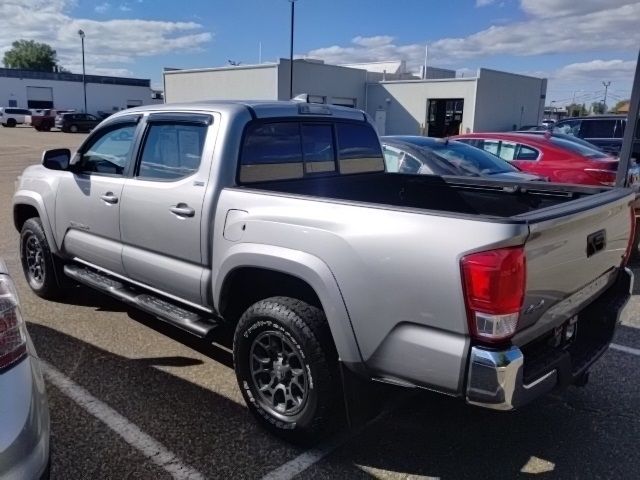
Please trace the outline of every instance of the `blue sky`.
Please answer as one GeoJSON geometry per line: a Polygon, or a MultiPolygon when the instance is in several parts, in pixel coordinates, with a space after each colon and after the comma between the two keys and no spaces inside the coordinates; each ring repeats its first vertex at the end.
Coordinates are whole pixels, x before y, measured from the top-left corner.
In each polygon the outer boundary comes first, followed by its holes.
{"type": "MultiPolygon", "coordinates": [[[[640,29],[636,26],[640,15],[640,2],[636,0],[453,0],[449,2],[428,0],[297,0],[295,54],[337,63],[398,59],[404,59],[415,70],[423,60],[424,44],[429,43],[430,65],[455,69],[468,75],[483,67],[549,77],[548,99],[562,104],[574,97],[589,103],[602,95],[602,80],[611,80],[611,101],[628,96],[640,42],[640,29]]],[[[153,84],[160,85],[162,67],[193,68],[225,65],[229,59],[246,63],[258,63],[258,44],[262,42],[262,61],[273,61],[289,55],[289,0],[97,0],[2,0],[0,14],[10,25],[0,31],[0,55],[17,38],[29,38],[50,43],[57,49],[61,64],[75,72],[80,68],[78,27],[86,32],[87,66],[89,72],[151,78],[153,84]]]]}

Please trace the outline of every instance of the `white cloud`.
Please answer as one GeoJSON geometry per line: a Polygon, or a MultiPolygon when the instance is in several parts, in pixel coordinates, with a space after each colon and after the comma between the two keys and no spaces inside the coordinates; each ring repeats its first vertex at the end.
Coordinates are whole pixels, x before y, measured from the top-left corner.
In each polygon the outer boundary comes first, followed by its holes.
{"type": "Polygon", "coordinates": [[[344,47],[336,45],[328,47],[316,49],[308,52],[307,56],[314,58],[322,58],[328,63],[340,64],[347,63],[355,63],[375,61],[406,59],[411,67],[421,64],[424,54],[425,44],[395,45],[393,37],[380,35],[372,37],[355,37],[352,41],[352,45],[344,47]]]}
{"type": "Polygon", "coordinates": [[[102,14],[106,13],[111,7],[111,4],[107,2],[103,3],[98,5],[94,8],[95,12],[102,14]]]}
{"type": "Polygon", "coordinates": [[[118,8],[119,10],[124,12],[128,12],[132,10],[132,8],[127,5],[129,4],[121,4],[118,8]]]}
{"type": "Polygon", "coordinates": [[[494,3],[495,3],[496,0],[476,0],[476,7],[482,7],[490,5],[494,3]]]}
{"type": "MultiPolygon", "coordinates": [[[[627,0],[609,0],[597,2],[601,9],[593,11],[595,0],[588,0],[584,2],[561,0],[535,0],[541,4],[534,10],[534,0],[522,0],[522,8],[529,8],[528,13],[537,15],[523,21],[498,26],[494,25],[465,37],[440,39],[429,44],[429,56],[431,61],[444,65],[454,65],[469,59],[499,55],[531,56],[535,55],[618,50],[636,51],[640,42],[640,29],[637,22],[640,17],[640,2],[627,0]],[[559,16],[545,18],[547,10],[557,3],[561,12],[573,12],[570,18],[559,16]],[[582,14],[570,9],[575,5],[583,5],[582,14]]],[[[424,46],[420,44],[398,45],[391,36],[380,35],[373,37],[355,37],[349,46],[334,45],[309,51],[307,56],[321,58],[333,63],[347,63],[399,59],[405,59],[411,66],[419,65],[422,61],[424,46]]]]}
{"type": "Polygon", "coordinates": [[[626,80],[632,78],[635,71],[636,61],[626,61],[618,59],[610,60],[602,60],[598,59],[587,62],[574,63],[564,66],[555,73],[554,77],[561,79],[590,79],[601,80],[619,79],[621,78],[626,80]]]}
{"type": "Polygon", "coordinates": [[[352,39],[352,43],[364,47],[377,47],[385,45],[393,41],[393,37],[386,35],[380,35],[378,36],[366,37],[358,36],[352,39]]]}
{"type": "Polygon", "coordinates": [[[582,15],[594,12],[617,8],[626,5],[638,4],[637,0],[521,0],[521,8],[527,13],[533,16],[544,18],[558,17],[572,15],[582,15]]]}
{"type": "Polygon", "coordinates": [[[452,57],[462,59],[493,55],[512,55],[525,56],[560,53],[569,53],[615,49],[635,50],[640,42],[640,30],[637,26],[637,20],[640,16],[640,2],[588,13],[581,15],[574,15],[570,18],[554,17],[541,19],[537,18],[502,26],[492,26],[467,37],[441,39],[431,46],[442,58],[452,57]]]}
{"type": "Polygon", "coordinates": [[[196,51],[213,38],[211,33],[203,31],[200,24],[192,22],[153,21],[134,19],[102,21],[74,18],[66,13],[68,8],[73,4],[73,0],[1,0],[0,5],[0,18],[11,18],[12,22],[6,22],[0,30],[0,57],[11,47],[11,43],[18,39],[31,39],[49,44],[57,51],[60,64],[72,71],[78,72],[81,64],[79,42],[77,32],[80,28],[86,33],[85,44],[86,49],[87,73],[111,72],[121,72],[131,76],[131,71],[121,65],[133,63],[136,58],[185,51],[196,51]]]}

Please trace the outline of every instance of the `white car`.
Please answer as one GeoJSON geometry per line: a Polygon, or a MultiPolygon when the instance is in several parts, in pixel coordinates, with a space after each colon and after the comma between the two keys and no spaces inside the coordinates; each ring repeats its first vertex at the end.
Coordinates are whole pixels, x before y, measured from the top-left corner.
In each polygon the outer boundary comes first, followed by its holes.
{"type": "Polygon", "coordinates": [[[4,480],[16,480],[33,479],[44,480],[49,478],[50,440],[50,417],[41,364],[26,328],[26,323],[21,314],[19,303],[13,282],[8,275],[4,264],[0,258],[0,478],[4,480]]]}
{"type": "Polygon", "coordinates": [[[30,119],[32,113],[30,110],[18,108],[10,107],[0,107],[0,124],[4,127],[14,127],[17,125],[27,123],[30,119]]]}

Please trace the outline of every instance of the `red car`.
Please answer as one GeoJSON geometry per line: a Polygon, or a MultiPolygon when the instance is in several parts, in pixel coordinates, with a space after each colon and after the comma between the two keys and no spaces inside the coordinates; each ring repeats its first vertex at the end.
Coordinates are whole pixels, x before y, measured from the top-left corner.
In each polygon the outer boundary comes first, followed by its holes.
{"type": "MultiPolygon", "coordinates": [[[[603,152],[576,142],[552,135],[538,135],[522,133],[475,133],[452,137],[457,140],[485,150],[512,163],[523,171],[545,176],[552,182],[607,186],[615,185],[616,172],[618,165],[617,159],[603,152]]],[[[637,181],[638,172],[633,172],[632,184],[637,181]]]]}

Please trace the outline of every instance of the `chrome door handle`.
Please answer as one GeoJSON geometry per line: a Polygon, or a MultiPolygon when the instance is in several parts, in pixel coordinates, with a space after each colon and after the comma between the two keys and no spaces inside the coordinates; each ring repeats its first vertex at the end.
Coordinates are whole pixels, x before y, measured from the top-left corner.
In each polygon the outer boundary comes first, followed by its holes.
{"type": "Polygon", "coordinates": [[[112,192],[108,192],[105,194],[100,196],[101,199],[105,202],[110,204],[114,204],[118,203],[118,197],[116,197],[112,192]]]}
{"type": "Polygon", "coordinates": [[[170,211],[176,215],[182,217],[193,217],[195,214],[195,210],[184,203],[180,203],[176,205],[169,208],[170,211]]]}

